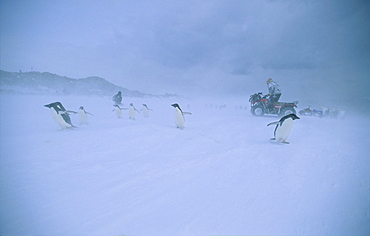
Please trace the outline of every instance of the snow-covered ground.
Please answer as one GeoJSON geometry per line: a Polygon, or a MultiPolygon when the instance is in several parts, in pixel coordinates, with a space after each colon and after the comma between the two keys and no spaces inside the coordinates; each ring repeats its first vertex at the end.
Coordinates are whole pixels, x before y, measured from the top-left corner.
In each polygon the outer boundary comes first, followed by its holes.
{"type": "Polygon", "coordinates": [[[248,96],[244,98],[151,99],[123,98],[125,108],[132,102],[139,111],[145,102],[152,110],[149,118],[143,118],[142,114],[137,114],[136,120],[129,120],[125,111],[122,119],[116,118],[110,97],[23,95],[1,94],[0,233],[4,235],[248,235],[254,234],[315,235],[370,235],[370,150],[368,117],[350,114],[342,120],[302,117],[294,122],[288,145],[275,143],[268,140],[272,137],[274,127],[266,126],[269,122],[276,121],[278,117],[253,117],[249,111],[248,96]],[[61,130],[54,121],[48,108],[43,105],[59,100],[69,110],[77,110],[81,105],[94,115],[89,117],[89,124],[80,126],[76,115],[71,115],[72,121],[78,128],[70,130],[61,130]],[[185,130],[176,129],[173,117],[173,109],[170,105],[175,102],[179,103],[183,110],[193,113],[186,116],[185,130]]]}

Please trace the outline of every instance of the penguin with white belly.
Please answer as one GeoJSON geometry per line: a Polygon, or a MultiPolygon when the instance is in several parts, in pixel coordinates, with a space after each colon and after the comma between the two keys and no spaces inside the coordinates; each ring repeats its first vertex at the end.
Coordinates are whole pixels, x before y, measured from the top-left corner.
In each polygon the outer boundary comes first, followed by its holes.
{"type": "Polygon", "coordinates": [[[114,105],[115,108],[112,110],[116,112],[115,113],[117,117],[117,118],[121,119],[122,117],[122,111],[123,107],[122,109],[119,105],[114,105]]]}
{"type": "Polygon", "coordinates": [[[281,118],[279,121],[270,123],[266,126],[272,125],[276,125],[274,132],[274,138],[269,139],[271,140],[275,140],[278,142],[286,144],[290,144],[286,140],[288,137],[291,131],[293,124],[293,120],[300,119],[296,114],[290,114],[281,118]]]}
{"type": "Polygon", "coordinates": [[[185,120],[184,118],[184,114],[188,114],[192,115],[191,114],[190,112],[183,112],[180,107],[177,103],[175,103],[170,106],[173,106],[175,110],[174,111],[174,115],[175,123],[177,127],[177,128],[182,129],[184,128],[184,124],[185,120]]]}
{"type": "Polygon", "coordinates": [[[86,111],[83,106],[80,106],[78,113],[80,124],[80,125],[84,124],[88,124],[88,116],[86,115],[90,115],[93,116],[93,114],[86,111]]]}
{"type": "Polygon", "coordinates": [[[144,112],[143,113],[144,118],[148,118],[149,116],[149,111],[154,111],[152,109],[148,108],[149,107],[145,104],[141,104],[143,105],[143,108],[140,110],[144,112]]]}
{"type": "Polygon", "coordinates": [[[64,107],[60,102],[53,102],[55,103],[51,103],[43,106],[50,108],[52,115],[57,124],[63,129],[65,129],[75,127],[72,123],[70,118],[69,113],[77,113],[73,111],[67,111],[64,107]]]}
{"type": "Polygon", "coordinates": [[[130,107],[128,109],[128,115],[129,119],[135,120],[135,118],[136,112],[140,113],[133,105],[133,103],[130,103],[130,107]]]}

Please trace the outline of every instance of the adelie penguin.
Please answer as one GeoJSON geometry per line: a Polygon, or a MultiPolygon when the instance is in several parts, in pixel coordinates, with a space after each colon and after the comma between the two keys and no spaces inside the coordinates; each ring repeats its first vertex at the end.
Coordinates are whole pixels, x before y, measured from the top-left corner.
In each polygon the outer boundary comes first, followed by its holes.
{"type": "Polygon", "coordinates": [[[275,125],[276,125],[274,132],[274,138],[269,139],[271,140],[275,140],[282,143],[288,144],[290,143],[286,141],[291,131],[293,124],[293,120],[300,119],[299,117],[294,114],[290,114],[283,117],[278,121],[270,123],[266,126],[275,125]]]}
{"type": "Polygon", "coordinates": [[[119,105],[114,105],[115,108],[112,110],[116,112],[115,113],[117,117],[117,118],[121,119],[122,117],[122,111],[123,107],[122,109],[119,105]]]}
{"type": "Polygon", "coordinates": [[[133,103],[130,103],[130,107],[128,109],[128,115],[129,119],[135,120],[135,116],[136,112],[140,113],[133,105],[133,103]]]}
{"type": "Polygon", "coordinates": [[[52,115],[57,124],[63,129],[65,129],[75,127],[71,122],[71,117],[70,119],[69,113],[77,113],[73,111],[67,111],[64,107],[60,102],[54,102],[43,106],[50,108],[52,115]]]}
{"type": "Polygon", "coordinates": [[[148,108],[149,107],[145,104],[141,104],[143,105],[143,108],[139,111],[143,111],[143,114],[144,118],[148,118],[149,116],[149,111],[154,111],[152,109],[148,108]]]}
{"type": "Polygon", "coordinates": [[[184,120],[184,114],[188,114],[192,115],[191,114],[190,112],[183,112],[180,107],[177,103],[175,103],[170,106],[173,106],[175,110],[174,111],[174,115],[175,123],[177,127],[178,128],[183,129],[184,127],[185,118],[184,120]]]}
{"type": "Polygon", "coordinates": [[[90,113],[85,110],[83,106],[80,106],[78,113],[80,124],[80,125],[84,124],[88,124],[88,116],[86,115],[90,115],[92,116],[94,115],[90,113]]]}

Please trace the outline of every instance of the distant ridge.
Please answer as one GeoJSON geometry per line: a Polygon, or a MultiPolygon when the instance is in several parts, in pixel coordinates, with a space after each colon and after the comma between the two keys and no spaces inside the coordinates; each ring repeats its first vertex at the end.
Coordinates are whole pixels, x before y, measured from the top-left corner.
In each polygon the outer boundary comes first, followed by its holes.
{"type": "Polygon", "coordinates": [[[102,78],[94,76],[80,79],[74,79],[63,76],[61,76],[47,72],[9,72],[0,70],[0,91],[3,92],[24,93],[33,94],[50,94],[73,95],[89,95],[112,96],[121,90],[123,96],[128,97],[172,97],[177,96],[172,94],[158,95],[147,94],[137,91],[129,90],[109,82],[102,78]]]}

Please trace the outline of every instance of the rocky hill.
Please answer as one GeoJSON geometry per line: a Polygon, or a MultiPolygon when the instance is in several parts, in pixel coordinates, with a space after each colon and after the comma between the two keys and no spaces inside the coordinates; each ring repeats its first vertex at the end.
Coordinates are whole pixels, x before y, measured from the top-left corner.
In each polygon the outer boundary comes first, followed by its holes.
{"type": "Polygon", "coordinates": [[[57,94],[70,95],[68,94],[77,95],[93,95],[110,96],[117,93],[117,91],[121,91],[123,96],[132,97],[160,97],[175,96],[170,94],[162,95],[157,95],[145,94],[138,91],[129,90],[109,82],[102,78],[96,76],[79,79],[74,79],[57,75],[47,72],[7,72],[0,69],[0,91],[3,92],[28,93],[35,94],[57,94]]]}

